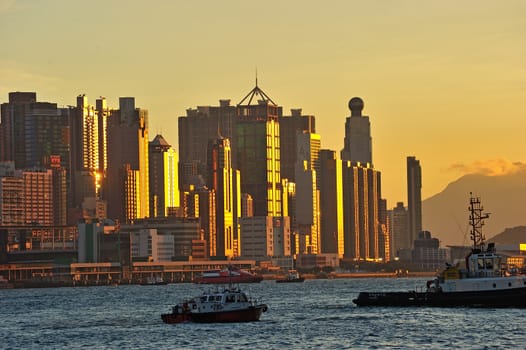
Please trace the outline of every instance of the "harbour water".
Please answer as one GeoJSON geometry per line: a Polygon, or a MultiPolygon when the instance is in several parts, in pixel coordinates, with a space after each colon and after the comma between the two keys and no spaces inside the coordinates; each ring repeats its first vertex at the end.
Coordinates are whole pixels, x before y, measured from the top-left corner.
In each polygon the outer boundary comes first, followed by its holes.
{"type": "Polygon", "coordinates": [[[230,324],[187,324],[168,325],[161,321],[160,314],[169,312],[172,305],[182,299],[199,294],[207,286],[191,284],[178,284],[154,286],[134,285],[93,287],[25,289],[0,290],[0,349],[252,349],[474,349],[523,349],[526,343],[526,310],[514,309],[422,308],[358,308],[351,301],[361,291],[406,290],[425,285],[425,279],[407,278],[368,278],[360,279],[309,280],[302,283],[277,284],[273,281],[240,285],[251,296],[259,298],[270,307],[259,322],[230,324]]]}

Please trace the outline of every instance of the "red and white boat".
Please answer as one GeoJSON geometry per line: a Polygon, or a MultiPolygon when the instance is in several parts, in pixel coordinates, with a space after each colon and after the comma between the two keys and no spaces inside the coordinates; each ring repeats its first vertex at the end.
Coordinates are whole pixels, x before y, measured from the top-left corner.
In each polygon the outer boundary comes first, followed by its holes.
{"type": "Polygon", "coordinates": [[[197,277],[193,282],[200,284],[228,284],[235,283],[233,284],[244,283],[260,283],[264,278],[260,275],[254,274],[250,272],[232,267],[224,269],[220,270],[208,270],[203,272],[201,276],[197,277]]]}
{"type": "Polygon", "coordinates": [[[237,287],[229,286],[231,287],[220,290],[202,292],[203,294],[178,304],[172,308],[172,313],[160,315],[164,323],[173,324],[185,322],[214,323],[239,322],[247,322],[258,321],[262,313],[267,311],[267,305],[261,303],[256,299],[251,299],[237,287]]]}

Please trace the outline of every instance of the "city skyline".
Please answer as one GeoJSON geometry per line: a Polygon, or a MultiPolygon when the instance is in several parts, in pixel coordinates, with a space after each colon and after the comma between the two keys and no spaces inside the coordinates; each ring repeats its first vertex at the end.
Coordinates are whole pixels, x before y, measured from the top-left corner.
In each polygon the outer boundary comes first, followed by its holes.
{"type": "Polygon", "coordinates": [[[522,137],[526,70],[524,64],[526,49],[522,43],[526,30],[522,20],[526,13],[524,2],[467,1],[460,3],[438,1],[350,2],[335,1],[323,8],[317,3],[293,1],[285,3],[270,1],[265,7],[245,2],[216,3],[204,1],[197,4],[157,1],[148,4],[139,2],[90,2],[88,7],[79,2],[51,1],[40,3],[0,0],[0,77],[0,103],[7,102],[8,93],[14,91],[35,91],[41,100],[72,106],[77,95],[85,93],[92,102],[101,95],[107,98],[109,107],[117,109],[119,96],[134,96],[139,106],[150,112],[150,135],[162,134],[171,145],[178,144],[177,117],[185,115],[186,109],[204,104],[217,106],[220,99],[231,99],[235,105],[254,84],[256,69],[260,85],[287,114],[292,108],[301,108],[304,114],[316,116],[322,148],[340,152],[343,147],[345,120],[350,114],[347,104],[351,97],[361,97],[365,103],[363,114],[370,117],[374,165],[382,174],[382,194],[391,209],[401,200],[407,205],[405,159],[414,155],[422,164],[422,199],[428,198],[465,173],[479,171],[499,173],[513,170],[516,162],[524,162],[526,148],[522,137]]]}

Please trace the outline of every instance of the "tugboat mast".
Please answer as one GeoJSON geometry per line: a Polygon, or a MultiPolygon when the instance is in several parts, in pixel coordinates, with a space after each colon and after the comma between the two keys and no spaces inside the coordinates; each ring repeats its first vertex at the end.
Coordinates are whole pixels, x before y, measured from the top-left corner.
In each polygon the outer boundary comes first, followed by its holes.
{"type": "Polygon", "coordinates": [[[480,201],[480,197],[474,197],[470,191],[470,201],[469,212],[470,210],[469,221],[471,228],[470,235],[473,242],[473,252],[483,252],[485,247],[485,238],[482,232],[482,227],[484,224],[484,219],[489,218],[489,213],[483,213],[484,209],[480,201]]]}

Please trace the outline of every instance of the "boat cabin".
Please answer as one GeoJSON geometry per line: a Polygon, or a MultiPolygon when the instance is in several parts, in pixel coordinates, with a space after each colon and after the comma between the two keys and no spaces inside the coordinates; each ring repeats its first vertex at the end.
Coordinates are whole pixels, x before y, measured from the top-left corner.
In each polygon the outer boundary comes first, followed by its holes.
{"type": "Polygon", "coordinates": [[[490,243],[487,250],[483,252],[475,250],[466,258],[466,263],[468,271],[468,277],[494,277],[501,276],[501,269],[502,257],[496,254],[494,244],[490,243]]]}
{"type": "Polygon", "coordinates": [[[248,298],[245,293],[241,292],[231,292],[227,290],[226,292],[210,293],[212,294],[204,293],[199,299],[200,303],[221,303],[221,304],[237,302],[247,302],[248,298]]]}

